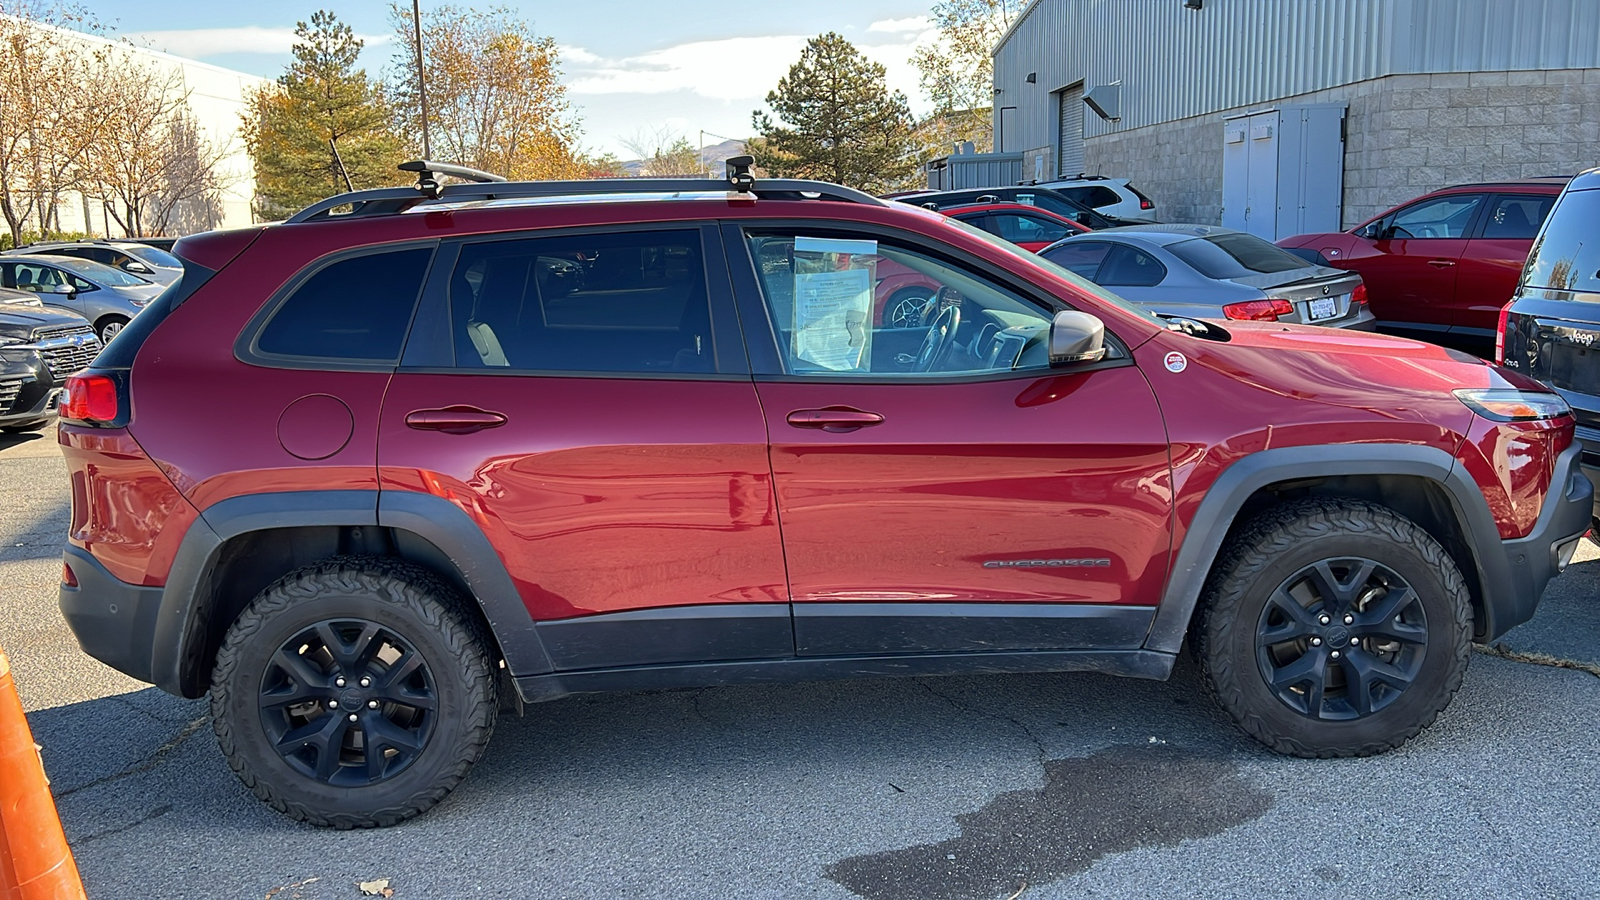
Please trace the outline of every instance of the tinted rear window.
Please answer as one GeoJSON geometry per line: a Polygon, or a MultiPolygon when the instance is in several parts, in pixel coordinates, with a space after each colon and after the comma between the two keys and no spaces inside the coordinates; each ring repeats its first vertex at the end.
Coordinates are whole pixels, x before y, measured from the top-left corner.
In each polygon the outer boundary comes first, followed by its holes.
{"type": "Polygon", "coordinates": [[[1169,244],[1167,250],[1208,278],[1229,279],[1294,270],[1308,267],[1305,261],[1253,235],[1238,233],[1215,235],[1169,244]]]}
{"type": "Polygon", "coordinates": [[[1523,284],[1530,287],[1589,292],[1600,292],[1600,190],[1572,191],[1564,196],[1551,214],[1545,229],[1533,246],[1523,277],[1523,284]]]}
{"type": "Polygon", "coordinates": [[[397,360],[433,252],[432,248],[416,248],[347,258],[328,265],[310,277],[275,311],[256,343],[260,352],[274,355],[368,362],[388,362],[397,360]]]}

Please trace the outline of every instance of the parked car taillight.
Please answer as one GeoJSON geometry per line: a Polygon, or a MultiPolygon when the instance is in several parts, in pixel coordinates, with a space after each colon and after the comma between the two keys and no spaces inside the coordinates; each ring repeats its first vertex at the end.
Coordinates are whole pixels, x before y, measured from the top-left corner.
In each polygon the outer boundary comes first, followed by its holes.
{"type": "Polygon", "coordinates": [[[1278,317],[1292,313],[1293,307],[1289,301],[1277,298],[1261,300],[1243,301],[1224,305],[1222,309],[1226,318],[1232,320],[1276,321],[1278,317]]]}
{"type": "Polygon", "coordinates": [[[83,373],[69,376],[60,399],[59,416],[64,419],[97,423],[112,423],[118,418],[119,401],[117,384],[113,379],[104,375],[83,373]]]}
{"type": "Polygon", "coordinates": [[[1353,290],[1351,296],[1351,305],[1364,305],[1368,303],[1368,292],[1364,283],[1359,283],[1353,290]]]}
{"type": "Polygon", "coordinates": [[[1502,307],[1499,314],[1496,330],[1494,361],[1498,364],[1505,364],[1505,343],[1511,307],[1515,301],[1511,301],[1502,307]]]}

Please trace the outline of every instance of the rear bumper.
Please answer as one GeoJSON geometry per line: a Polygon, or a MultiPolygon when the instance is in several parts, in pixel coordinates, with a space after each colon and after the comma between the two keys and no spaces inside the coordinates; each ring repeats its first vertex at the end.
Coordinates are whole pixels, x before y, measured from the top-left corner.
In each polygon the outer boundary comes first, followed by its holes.
{"type": "Polygon", "coordinates": [[[60,589],[60,608],[68,625],[87,654],[140,681],[152,682],[154,637],[164,589],[130,584],[117,578],[87,552],[69,545],[64,554],[64,562],[72,571],[78,583],[75,588],[63,583],[60,589]]]}
{"type": "Polygon", "coordinates": [[[1545,587],[1563,568],[1577,542],[1589,528],[1595,513],[1595,493],[1588,471],[1599,472],[1580,465],[1582,449],[1576,442],[1558,457],[1545,504],[1531,532],[1525,537],[1501,542],[1506,564],[1505,584],[1485,585],[1488,619],[1483,640],[1491,640],[1532,617],[1545,587]]]}

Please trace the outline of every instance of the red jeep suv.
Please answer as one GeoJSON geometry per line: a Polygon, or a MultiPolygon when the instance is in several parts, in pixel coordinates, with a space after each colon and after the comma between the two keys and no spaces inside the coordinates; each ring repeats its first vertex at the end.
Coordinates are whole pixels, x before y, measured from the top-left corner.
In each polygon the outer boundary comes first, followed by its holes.
{"type": "Polygon", "coordinates": [[[586,692],[883,675],[1087,671],[1165,679],[1187,639],[1223,707],[1245,731],[1279,752],[1321,757],[1367,755],[1400,745],[1434,720],[1463,680],[1470,644],[1524,622],[1589,525],[1591,500],[1568,407],[1539,383],[1436,346],[1312,327],[1154,317],[1026,251],[945,216],[814,181],[754,181],[736,159],[728,179],[506,184],[470,170],[418,162],[419,186],[358,192],[324,201],[279,224],[184,238],[176,247],[185,275],[70,382],[60,416],[74,499],[59,602],[85,651],[119,669],[185,698],[209,694],[215,730],[231,767],[258,797],[292,817],[339,828],[392,824],[438,803],[482,754],[502,699],[535,702],[586,692]],[[908,269],[939,285],[914,325],[874,316],[876,280],[908,269]]]}

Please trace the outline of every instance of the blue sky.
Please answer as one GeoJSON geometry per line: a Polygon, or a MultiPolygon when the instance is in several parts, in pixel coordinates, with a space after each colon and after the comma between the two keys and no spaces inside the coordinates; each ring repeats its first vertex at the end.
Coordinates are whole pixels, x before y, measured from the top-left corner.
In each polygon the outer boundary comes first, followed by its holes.
{"type": "MultiPolygon", "coordinates": [[[[631,138],[669,133],[714,143],[722,136],[747,137],[751,114],[798,56],[806,38],[831,30],[840,32],[889,70],[890,86],[904,90],[918,113],[925,109],[909,59],[915,44],[932,36],[926,19],[933,0],[809,0],[773,3],[663,3],[658,0],[591,2],[516,2],[507,4],[562,48],[564,80],[584,126],[585,147],[631,157],[623,142],[631,138]]],[[[87,7],[119,36],[176,54],[267,77],[277,77],[287,63],[294,25],[327,7],[369,41],[362,61],[374,75],[390,63],[388,4],[287,1],[269,4],[163,0],[87,0],[87,7]]]]}

